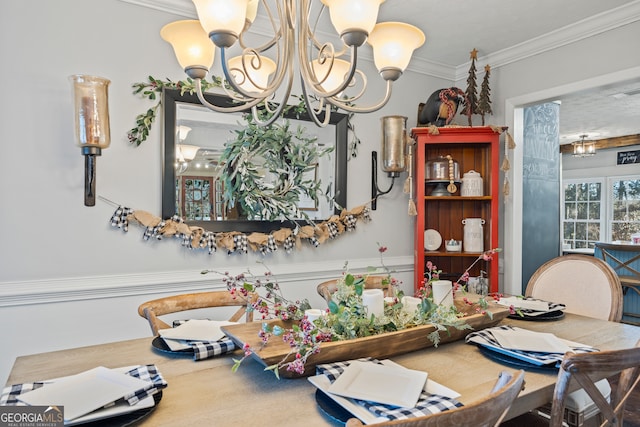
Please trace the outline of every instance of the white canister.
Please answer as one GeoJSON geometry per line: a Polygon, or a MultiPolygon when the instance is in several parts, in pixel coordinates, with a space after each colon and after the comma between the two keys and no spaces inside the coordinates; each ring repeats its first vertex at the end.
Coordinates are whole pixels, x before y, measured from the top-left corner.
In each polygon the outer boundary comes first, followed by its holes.
{"type": "Polygon", "coordinates": [[[483,180],[480,174],[473,170],[464,173],[462,180],[461,196],[483,196],[483,180]]]}
{"type": "Polygon", "coordinates": [[[462,224],[464,224],[463,239],[463,250],[466,252],[483,252],[484,250],[483,229],[484,219],[480,218],[467,218],[462,220],[462,224]]]}

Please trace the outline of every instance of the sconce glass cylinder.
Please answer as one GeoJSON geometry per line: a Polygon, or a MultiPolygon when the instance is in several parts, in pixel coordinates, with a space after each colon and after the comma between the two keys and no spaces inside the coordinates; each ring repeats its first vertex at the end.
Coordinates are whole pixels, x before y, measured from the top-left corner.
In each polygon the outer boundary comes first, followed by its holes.
{"type": "Polygon", "coordinates": [[[95,156],[101,155],[101,150],[110,146],[110,131],[108,101],[108,88],[110,80],[100,77],[85,75],[74,75],[69,78],[73,86],[75,129],[75,137],[77,145],[81,147],[82,153],[85,157],[85,189],[84,202],[85,206],[95,206],[96,171],[95,156]]]}
{"type": "Polygon", "coordinates": [[[405,156],[406,158],[406,126],[407,116],[386,116],[381,118],[382,126],[382,170],[386,172],[389,177],[397,177],[400,173],[405,171],[406,167],[405,156]]]}
{"type": "Polygon", "coordinates": [[[107,148],[110,144],[110,130],[108,104],[108,88],[110,80],[100,77],[85,75],[74,75],[69,78],[73,86],[75,127],[75,136],[77,145],[83,148],[83,154],[94,154],[99,155],[102,148],[107,148]]]}

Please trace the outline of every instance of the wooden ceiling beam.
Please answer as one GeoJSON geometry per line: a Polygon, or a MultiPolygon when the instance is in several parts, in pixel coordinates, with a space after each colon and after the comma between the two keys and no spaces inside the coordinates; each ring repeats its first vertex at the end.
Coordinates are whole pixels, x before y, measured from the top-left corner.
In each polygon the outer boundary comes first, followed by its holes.
{"type": "MultiPolygon", "coordinates": [[[[631,135],[595,140],[592,139],[586,140],[595,142],[596,150],[616,148],[635,145],[640,145],[640,134],[634,134],[636,135],[631,135]]],[[[567,153],[573,153],[573,147],[572,143],[560,145],[560,152],[564,154],[567,153]]]]}

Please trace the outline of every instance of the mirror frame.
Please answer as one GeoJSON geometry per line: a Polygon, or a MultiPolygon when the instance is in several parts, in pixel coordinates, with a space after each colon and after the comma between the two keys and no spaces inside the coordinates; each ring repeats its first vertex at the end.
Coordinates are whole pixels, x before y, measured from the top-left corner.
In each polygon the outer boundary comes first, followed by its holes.
{"type": "MultiPolygon", "coordinates": [[[[176,176],[174,167],[175,157],[176,134],[175,130],[177,103],[201,104],[196,94],[181,94],[180,90],[164,88],[162,94],[163,120],[162,187],[162,218],[169,218],[176,214],[175,209],[175,186],[176,176]]],[[[329,125],[335,126],[335,156],[334,213],[339,215],[340,209],[336,205],[346,209],[347,193],[347,159],[348,137],[348,114],[332,112],[329,125]]],[[[213,232],[237,231],[242,232],[263,232],[267,233],[284,227],[295,228],[297,223],[292,221],[224,220],[226,221],[185,221],[191,226],[198,226],[213,232]]],[[[221,106],[232,106],[234,101],[223,95],[207,93],[204,98],[209,102],[221,106]]],[[[283,117],[292,119],[306,121],[315,126],[307,114],[286,113],[283,117]]],[[[324,221],[316,219],[317,223],[324,221]]]]}

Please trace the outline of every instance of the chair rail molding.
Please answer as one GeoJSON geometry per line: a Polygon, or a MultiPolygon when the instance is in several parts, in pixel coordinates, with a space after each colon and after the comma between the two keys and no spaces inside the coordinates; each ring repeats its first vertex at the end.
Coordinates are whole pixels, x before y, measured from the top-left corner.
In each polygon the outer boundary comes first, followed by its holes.
{"type": "MultiPolygon", "coordinates": [[[[45,279],[28,281],[0,282],[0,307],[6,307],[97,299],[173,292],[178,293],[217,290],[225,288],[221,276],[210,274],[202,275],[199,269],[135,274],[45,279]]],[[[308,282],[313,281],[312,293],[315,293],[315,284],[341,275],[344,271],[342,262],[336,260],[313,263],[279,265],[274,274],[280,284],[308,282]]],[[[392,275],[413,272],[413,257],[385,257],[385,263],[392,275]]],[[[379,265],[379,257],[349,261],[349,273],[366,274],[369,266],[379,265]]],[[[246,267],[220,269],[236,275],[246,270],[246,267]]]]}

